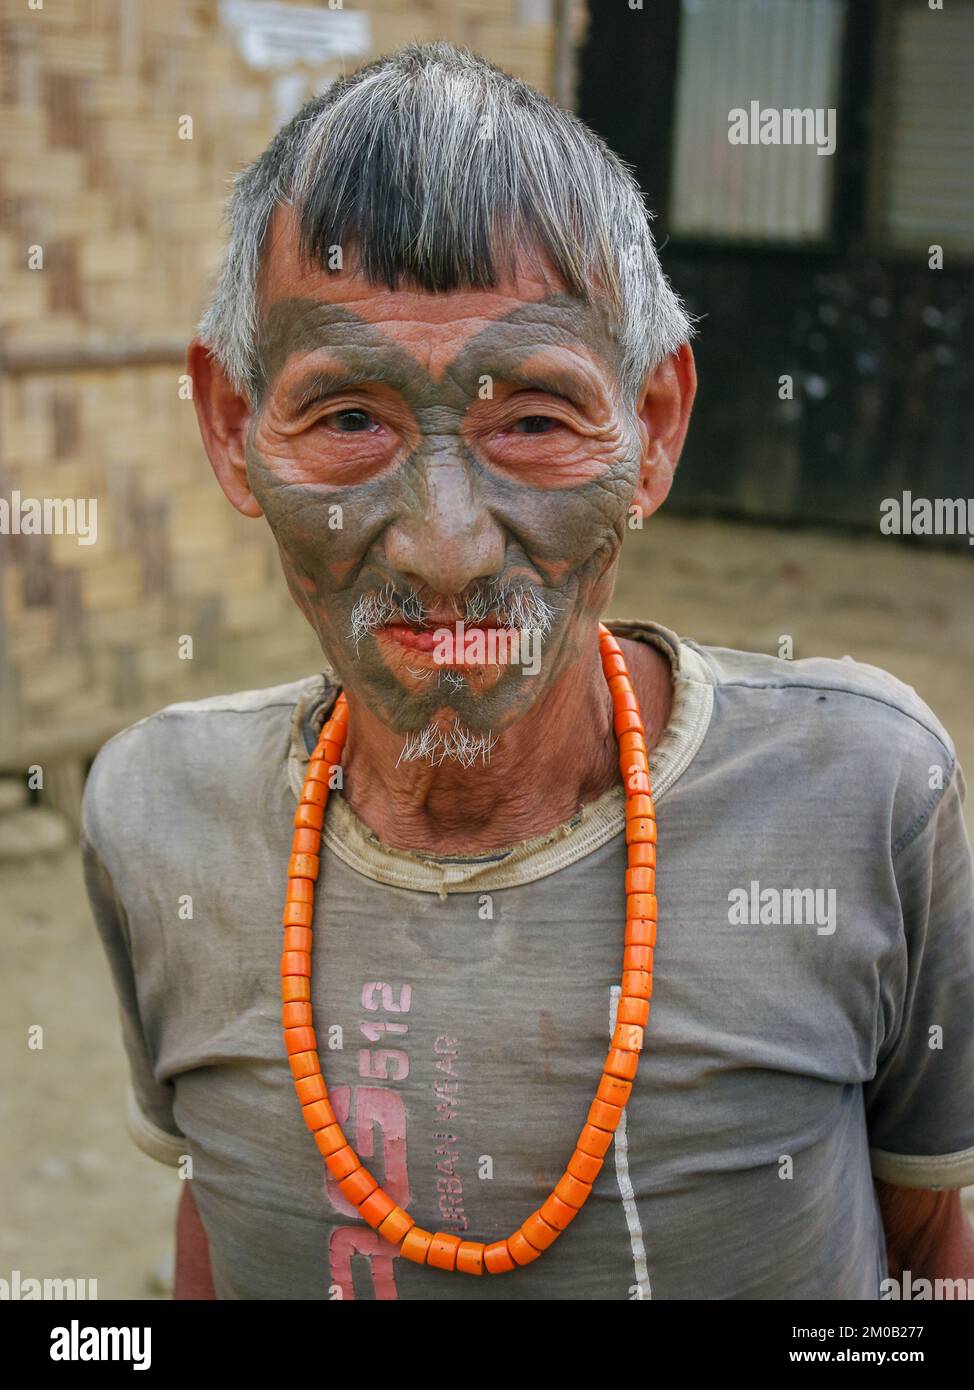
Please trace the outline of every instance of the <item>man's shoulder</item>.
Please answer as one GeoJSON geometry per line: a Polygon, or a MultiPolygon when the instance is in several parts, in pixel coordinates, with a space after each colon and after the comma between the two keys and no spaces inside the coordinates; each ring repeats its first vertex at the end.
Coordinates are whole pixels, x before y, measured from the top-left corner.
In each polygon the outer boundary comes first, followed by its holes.
{"type": "Polygon", "coordinates": [[[702,657],[718,689],[753,693],[756,708],[777,703],[782,709],[806,716],[802,722],[851,728],[859,737],[865,730],[873,729],[881,736],[895,729],[898,740],[913,738],[927,747],[939,743],[951,763],[956,753],[949,731],[915,689],[885,669],[845,656],[838,658],[812,657],[786,659],[758,652],[688,643],[702,657]]]}
{"type": "Polygon", "coordinates": [[[100,748],[86,780],[83,819],[85,837],[93,840],[103,819],[115,820],[126,809],[166,800],[171,804],[219,791],[221,796],[245,794],[248,779],[280,776],[285,771],[297,720],[325,692],[326,678],[318,674],[280,685],[173,703],[143,718],[114,735],[100,748]]]}
{"type": "Polygon", "coordinates": [[[950,733],[916,691],[889,671],[848,657],[784,659],[764,654],[691,643],[712,678],[724,720],[723,732],[737,756],[746,746],[763,764],[762,777],[775,776],[780,787],[787,788],[798,775],[809,789],[816,784],[846,808],[879,809],[897,853],[912,841],[930,820],[947,787],[956,781],[963,798],[965,786],[950,733]]]}

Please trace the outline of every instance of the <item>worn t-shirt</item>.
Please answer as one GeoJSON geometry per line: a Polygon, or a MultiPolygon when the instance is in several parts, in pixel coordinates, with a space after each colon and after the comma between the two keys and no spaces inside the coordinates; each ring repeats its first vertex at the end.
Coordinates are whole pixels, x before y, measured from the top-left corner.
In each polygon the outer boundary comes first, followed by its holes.
{"type": "MultiPolygon", "coordinates": [[[[974,1183],[974,876],[962,815],[964,784],[948,734],[914,691],[883,671],[845,658],[792,661],[696,644],[655,623],[615,623],[614,632],[658,645],[673,664],[673,715],[649,759],[657,806],[659,923],[652,1009],[637,1081],[587,1205],[541,1260],[502,1276],[454,1276],[406,1261],[353,1211],[330,1177],[303,1121],[282,1042],[279,996],[280,921],[294,809],[309,751],[338,691],[330,672],[276,688],[170,706],[113,738],[98,755],[86,788],[83,843],[91,902],[116,982],[131,1076],[129,1130],[149,1154],[190,1169],[220,1298],[303,1299],[877,1299],[887,1269],[872,1175],[917,1188],[974,1183]]],[[[541,1203],[565,1168],[598,1082],[618,997],[625,915],[622,787],[587,805],[558,830],[501,851],[452,857],[410,853],[381,844],[335,791],[327,813],[315,910],[312,997],[320,1056],[334,1107],[363,1163],[422,1226],[489,1242],[509,1234],[541,1203]]]]}

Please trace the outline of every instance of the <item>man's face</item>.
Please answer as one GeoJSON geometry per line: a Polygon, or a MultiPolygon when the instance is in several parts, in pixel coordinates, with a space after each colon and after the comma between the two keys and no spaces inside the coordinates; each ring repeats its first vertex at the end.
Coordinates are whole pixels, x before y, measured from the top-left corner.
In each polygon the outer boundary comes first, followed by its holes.
{"type": "Polygon", "coordinates": [[[345,687],[405,738],[407,751],[432,752],[440,736],[458,730],[483,749],[529,708],[576,659],[610,597],[615,568],[640,470],[643,443],[639,421],[622,399],[617,377],[618,355],[602,315],[529,269],[495,289],[436,294],[371,285],[353,272],[300,272],[292,214],[279,211],[261,282],[258,346],[263,385],[245,436],[248,484],[275,534],[289,586],[345,687]],[[541,656],[536,675],[524,671],[527,638],[517,659],[465,662],[444,656],[435,634],[461,619],[467,632],[525,627],[537,632],[541,656]]]}

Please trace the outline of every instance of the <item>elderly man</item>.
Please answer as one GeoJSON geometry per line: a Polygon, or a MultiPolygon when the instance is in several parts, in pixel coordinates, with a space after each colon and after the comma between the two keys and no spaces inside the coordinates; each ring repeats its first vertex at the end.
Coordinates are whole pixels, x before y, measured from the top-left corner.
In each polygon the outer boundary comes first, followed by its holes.
{"type": "Polygon", "coordinates": [[[268,520],[292,596],[320,639],[325,673],[291,684],[169,707],[117,736],[99,754],[86,793],[84,845],[90,895],[118,988],[131,1075],[130,1127],[137,1142],[184,1176],[176,1296],[279,1299],[879,1298],[885,1280],[974,1276],[974,1240],[956,1189],[974,1181],[972,861],[961,818],[963,783],[948,733],[908,686],[850,659],[789,661],[695,644],[646,619],[601,626],[627,528],[666,499],[696,390],[688,318],[661,272],[639,192],[628,172],[591,132],[538,93],[464,50],[413,45],[362,69],[307,105],[235,184],[225,271],[188,356],[203,441],[221,487],[239,512],[268,520]]]}

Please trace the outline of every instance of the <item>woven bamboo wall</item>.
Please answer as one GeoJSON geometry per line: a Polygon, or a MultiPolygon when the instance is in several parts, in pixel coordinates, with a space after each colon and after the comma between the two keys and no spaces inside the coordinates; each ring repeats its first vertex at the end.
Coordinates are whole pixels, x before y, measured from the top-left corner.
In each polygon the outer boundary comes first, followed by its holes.
{"type": "MultiPolygon", "coordinates": [[[[287,594],[265,524],[240,518],[221,495],[202,453],[192,403],[179,393],[185,349],[220,259],[223,205],[231,174],[258,154],[283,119],[329,78],[414,38],[461,41],[551,93],[555,30],[535,20],[545,6],[508,0],[349,3],[344,14],[366,15],[370,45],[360,58],[303,60],[261,70],[245,52],[214,0],[50,0],[37,10],[26,0],[0,0],[0,497],[97,498],[98,542],[84,547],[72,536],[0,536],[0,768],[91,754],[108,735],[168,701],[286,680],[317,668],[317,646],[287,594]],[[180,660],[179,637],[194,639],[193,660],[180,660]],[[192,139],[180,138],[180,119],[192,117],[192,139]],[[41,248],[43,267],[29,269],[30,250],[41,248]]],[[[580,33],[585,9],[579,0],[572,21],[580,33]]],[[[323,4],[309,22],[323,22],[323,4]]]]}

